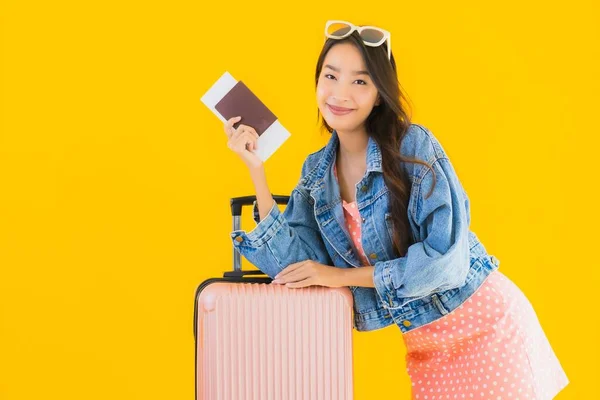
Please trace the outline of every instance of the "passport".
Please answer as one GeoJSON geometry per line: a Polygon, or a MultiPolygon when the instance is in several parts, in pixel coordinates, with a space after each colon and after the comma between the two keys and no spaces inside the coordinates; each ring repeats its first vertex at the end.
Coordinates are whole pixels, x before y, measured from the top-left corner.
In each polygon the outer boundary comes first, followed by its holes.
{"type": "Polygon", "coordinates": [[[285,129],[276,116],[249,88],[243,81],[237,81],[226,71],[202,97],[201,101],[224,123],[232,117],[241,116],[241,120],[233,125],[236,130],[241,123],[254,128],[259,136],[258,143],[258,148],[252,151],[264,162],[292,135],[285,129]]]}

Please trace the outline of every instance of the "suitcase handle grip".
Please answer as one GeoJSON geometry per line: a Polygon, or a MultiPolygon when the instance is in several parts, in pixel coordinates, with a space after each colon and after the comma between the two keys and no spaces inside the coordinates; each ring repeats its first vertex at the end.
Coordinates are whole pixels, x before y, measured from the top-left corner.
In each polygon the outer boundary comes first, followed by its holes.
{"type": "Polygon", "coordinates": [[[244,271],[238,270],[240,271],[229,271],[224,273],[223,276],[225,278],[232,278],[241,279],[245,277],[245,276],[254,275],[263,275],[267,279],[266,274],[259,270],[248,270],[244,271]]]}

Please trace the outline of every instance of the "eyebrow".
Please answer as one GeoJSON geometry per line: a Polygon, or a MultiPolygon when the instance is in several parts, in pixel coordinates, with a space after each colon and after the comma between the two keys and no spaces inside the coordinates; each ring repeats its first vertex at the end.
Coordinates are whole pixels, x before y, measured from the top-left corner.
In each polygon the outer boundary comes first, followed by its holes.
{"type": "MultiPolygon", "coordinates": [[[[370,76],[369,72],[364,70],[359,70],[361,71],[353,71],[351,72],[355,75],[365,75],[370,76]]],[[[331,69],[336,72],[340,72],[340,69],[328,64],[323,67],[331,69]]]]}

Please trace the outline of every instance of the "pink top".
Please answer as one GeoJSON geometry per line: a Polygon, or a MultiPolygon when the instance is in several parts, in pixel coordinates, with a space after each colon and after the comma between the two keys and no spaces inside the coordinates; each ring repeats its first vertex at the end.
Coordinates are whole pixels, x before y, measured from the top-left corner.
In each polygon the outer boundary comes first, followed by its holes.
{"type": "MultiPolygon", "coordinates": [[[[361,241],[361,217],[355,201],[349,203],[342,199],[346,224],[350,235],[355,246],[359,251],[358,257],[359,257],[363,266],[370,265],[369,261],[364,252],[361,241]]],[[[334,163],[334,174],[337,180],[337,170],[334,163]]]]}

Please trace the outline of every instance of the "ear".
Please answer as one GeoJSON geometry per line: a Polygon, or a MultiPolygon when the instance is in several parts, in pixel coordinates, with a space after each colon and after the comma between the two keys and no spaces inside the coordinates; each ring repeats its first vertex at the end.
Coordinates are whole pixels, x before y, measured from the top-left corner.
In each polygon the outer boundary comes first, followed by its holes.
{"type": "Polygon", "coordinates": [[[380,96],[378,94],[376,101],[374,105],[377,106],[380,104],[381,100],[380,96]]]}

